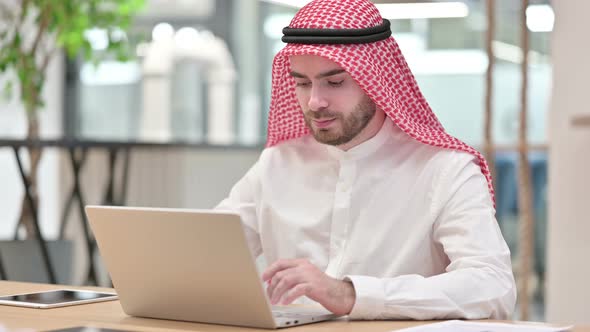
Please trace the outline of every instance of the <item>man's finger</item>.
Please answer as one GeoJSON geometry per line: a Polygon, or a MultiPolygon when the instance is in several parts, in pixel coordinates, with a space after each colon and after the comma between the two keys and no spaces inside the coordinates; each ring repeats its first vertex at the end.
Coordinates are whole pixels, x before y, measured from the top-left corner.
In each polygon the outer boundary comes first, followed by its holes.
{"type": "Polygon", "coordinates": [[[293,268],[289,268],[287,269],[278,271],[275,274],[269,281],[267,287],[267,294],[269,299],[272,299],[272,297],[278,284],[280,283],[283,277],[287,275],[292,273],[293,268]]]}
{"type": "Polygon", "coordinates": [[[282,299],[280,302],[281,305],[286,305],[290,304],[298,298],[302,296],[307,295],[311,292],[312,285],[308,283],[299,283],[284,294],[282,299]]]}
{"type": "Polygon", "coordinates": [[[275,275],[271,277],[272,278],[268,280],[267,288],[266,289],[268,298],[271,299],[274,292],[274,290],[279,282],[280,282],[281,276],[284,272],[283,270],[275,273],[275,275]]]}
{"type": "Polygon", "coordinates": [[[275,274],[279,271],[293,267],[297,265],[298,261],[294,259],[282,259],[276,261],[266,268],[262,275],[262,280],[266,282],[267,281],[271,280],[275,274]]]}
{"type": "Polygon", "coordinates": [[[273,289],[271,294],[269,297],[272,304],[278,303],[281,298],[285,293],[298,284],[305,280],[305,276],[297,272],[297,269],[293,268],[282,271],[285,272],[280,278],[273,289]]]}

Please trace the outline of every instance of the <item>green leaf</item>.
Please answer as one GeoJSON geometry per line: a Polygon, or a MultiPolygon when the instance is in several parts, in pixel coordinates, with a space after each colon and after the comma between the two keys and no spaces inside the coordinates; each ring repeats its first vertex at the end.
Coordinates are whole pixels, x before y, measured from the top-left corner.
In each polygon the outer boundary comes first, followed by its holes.
{"type": "Polygon", "coordinates": [[[91,60],[93,56],[93,50],[91,45],[89,41],[85,39],[83,43],[82,48],[83,49],[82,53],[86,61],[91,61],[91,60]]]}
{"type": "MultiPolygon", "coordinates": [[[[119,60],[127,60],[133,55],[129,47],[129,38],[114,40],[109,32],[109,47],[103,52],[95,52],[84,36],[85,31],[94,27],[102,28],[112,31],[116,29],[126,30],[131,25],[133,16],[145,5],[145,0],[29,0],[23,10],[28,19],[39,22],[42,17],[47,20],[46,34],[55,34],[57,47],[62,48],[71,59],[83,55],[85,59],[96,63],[105,58],[115,58],[119,60]]],[[[22,37],[18,31],[7,30],[0,30],[0,73],[14,70],[16,77],[15,83],[19,84],[21,100],[28,110],[35,110],[42,106],[41,92],[45,79],[44,74],[32,55],[22,47],[22,37]]],[[[14,88],[4,86],[4,93],[14,88]]]]}
{"type": "Polygon", "coordinates": [[[9,81],[5,83],[3,90],[3,96],[4,100],[9,101],[12,99],[13,89],[13,81],[9,80],[9,81]]]}
{"type": "Polygon", "coordinates": [[[21,37],[20,33],[16,33],[12,41],[13,47],[15,51],[18,51],[20,49],[21,43],[21,37]]]}

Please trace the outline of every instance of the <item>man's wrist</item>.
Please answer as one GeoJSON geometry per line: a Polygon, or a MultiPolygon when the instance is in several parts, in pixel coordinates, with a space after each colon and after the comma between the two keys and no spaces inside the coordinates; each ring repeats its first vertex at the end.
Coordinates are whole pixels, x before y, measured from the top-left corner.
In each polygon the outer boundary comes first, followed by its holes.
{"type": "Polygon", "coordinates": [[[356,299],[356,294],[353,283],[349,280],[341,280],[341,284],[343,288],[342,295],[343,293],[343,302],[345,305],[346,310],[344,310],[347,315],[351,312],[354,306],[356,299]]]}

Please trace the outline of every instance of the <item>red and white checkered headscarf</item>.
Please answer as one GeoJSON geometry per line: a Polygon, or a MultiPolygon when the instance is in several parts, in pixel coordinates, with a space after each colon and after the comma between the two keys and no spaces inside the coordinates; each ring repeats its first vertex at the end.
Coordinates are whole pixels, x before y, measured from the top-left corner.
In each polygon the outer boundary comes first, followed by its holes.
{"type": "MultiPolygon", "coordinates": [[[[293,55],[315,55],[324,57],[338,64],[349,73],[364,91],[388,116],[400,129],[419,142],[443,148],[464,151],[472,154],[477,157],[482,172],[486,178],[491,196],[494,202],[494,192],[489,168],[481,153],[446,132],[423,96],[394,38],[390,37],[377,42],[361,44],[301,44],[289,43],[274,57],[272,72],[272,89],[268,125],[267,147],[273,146],[283,141],[300,137],[309,133],[302,112],[295,95],[295,79],[289,75],[290,71],[289,57],[293,55]]],[[[381,25],[383,20],[377,8],[367,0],[316,0],[309,3],[300,10],[291,21],[289,28],[328,29],[362,29],[381,25]]]]}

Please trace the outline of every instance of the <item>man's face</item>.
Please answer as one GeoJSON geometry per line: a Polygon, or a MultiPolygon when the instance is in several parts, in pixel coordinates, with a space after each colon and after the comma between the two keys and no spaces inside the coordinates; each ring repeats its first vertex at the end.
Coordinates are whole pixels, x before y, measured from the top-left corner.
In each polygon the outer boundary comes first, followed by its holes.
{"type": "Polygon", "coordinates": [[[323,57],[310,55],[298,55],[290,57],[291,67],[291,75],[296,79],[296,96],[303,112],[305,121],[317,141],[321,143],[340,146],[353,143],[351,147],[359,143],[353,144],[355,138],[359,138],[369,125],[376,112],[376,106],[346,71],[337,64],[323,57]]]}

